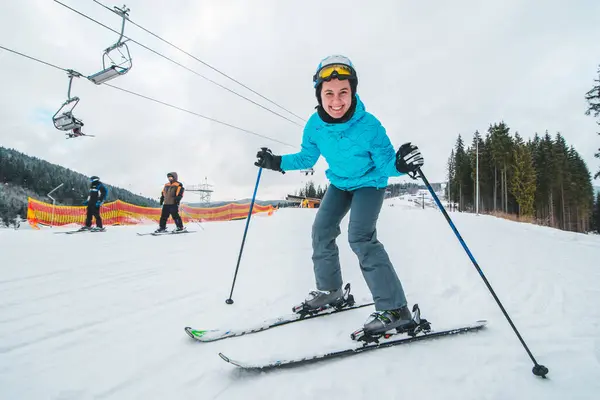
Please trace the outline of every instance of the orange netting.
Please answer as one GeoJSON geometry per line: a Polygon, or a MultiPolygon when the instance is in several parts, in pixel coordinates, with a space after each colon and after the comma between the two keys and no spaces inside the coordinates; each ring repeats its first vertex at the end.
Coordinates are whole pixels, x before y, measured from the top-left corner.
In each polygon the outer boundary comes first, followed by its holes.
{"type": "MultiPolygon", "coordinates": [[[[59,226],[70,224],[84,224],[86,216],[86,206],[55,206],[28,197],[28,204],[27,219],[32,226],[37,228],[38,224],[59,226]]],[[[161,213],[161,208],[142,207],[118,200],[110,203],[105,203],[101,208],[101,215],[104,225],[131,225],[151,222],[158,223],[161,213]]],[[[241,204],[231,203],[222,206],[208,208],[192,207],[185,205],[179,206],[180,214],[184,222],[197,221],[203,222],[214,221],[228,221],[248,218],[250,203],[241,204]]],[[[277,209],[270,205],[264,206],[254,204],[252,214],[267,212],[270,216],[277,209]]]]}

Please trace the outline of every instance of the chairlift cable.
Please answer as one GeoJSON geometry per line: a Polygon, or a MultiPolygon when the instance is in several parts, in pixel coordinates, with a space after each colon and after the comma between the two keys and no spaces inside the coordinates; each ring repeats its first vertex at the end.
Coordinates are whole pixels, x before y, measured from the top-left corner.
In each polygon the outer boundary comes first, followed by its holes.
{"type": "Polygon", "coordinates": [[[61,70],[65,72],[69,72],[69,70],[55,65],[41,60],[24,54],[14,50],[5,47],[0,45],[0,48],[13,53],[27,58],[38,62],[57,69],[61,70]]]}
{"type": "Polygon", "coordinates": [[[162,101],[122,88],[109,84],[105,84],[105,85],[118,90],[140,97],[166,106],[188,113],[210,121],[218,123],[244,132],[282,144],[288,146],[293,147],[297,147],[287,143],[240,127],[209,117],[203,115],[162,101]]]}
{"type": "MultiPolygon", "coordinates": [[[[269,99],[241,82],[221,71],[217,68],[212,66],[206,62],[200,59],[165,39],[147,29],[136,23],[128,19],[129,23],[133,24],[142,30],[176,49],[192,58],[206,66],[236,83],[262,98],[299,119],[305,122],[307,121],[300,116],[282,106],[276,102],[269,99]]],[[[91,0],[99,5],[114,13],[118,15],[118,13],[104,4],[97,0],[91,0]]]]}
{"type": "MultiPolygon", "coordinates": [[[[295,121],[266,107],[261,104],[256,102],[217,82],[203,75],[168,57],[135,40],[123,35],[124,38],[161,57],[189,71],[226,90],[264,109],[298,126],[303,126],[295,121]]],[[[65,4],[58,0],[53,1],[76,13],[90,20],[119,35],[121,33],[75,9],[65,4]]]]}
{"type": "MultiPolygon", "coordinates": [[[[125,89],[106,83],[104,85],[154,102],[173,108],[222,125],[263,138],[285,145],[291,147],[298,147],[293,145],[253,131],[249,130],[197,113],[147,96],[125,89]]],[[[78,72],[71,69],[66,69],[45,61],[27,55],[0,45],[0,48],[23,57],[57,69],[77,76],[77,75],[84,76],[78,72]]]]}

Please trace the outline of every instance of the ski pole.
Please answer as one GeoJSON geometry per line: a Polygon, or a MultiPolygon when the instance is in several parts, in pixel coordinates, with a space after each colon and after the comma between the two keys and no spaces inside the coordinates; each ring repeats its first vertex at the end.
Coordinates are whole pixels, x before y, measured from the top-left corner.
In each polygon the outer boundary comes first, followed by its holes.
{"type": "Polygon", "coordinates": [[[536,360],[518,331],[499,299],[495,293],[486,277],[458,231],[456,227],[447,213],[421,169],[417,172],[427,187],[434,200],[443,214],[467,254],[489,290],[499,306],[512,328],[534,364],[532,371],[534,375],[545,378],[549,371],[548,368],[542,365],[538,364],[536,360]]]}
{"type": "Polygon", "coordinates": [[[248,229],[252,213],[258,187],[262,171],[262,167],[260,167],[258,173],[253,195],[251,202],[250,207],[248,214],[242,242],[238,258],[234,276],[231,290],[229,298],[225,302],[230,305],[234,303],[232,296],[236,280],[241,258],[248,229]]]}

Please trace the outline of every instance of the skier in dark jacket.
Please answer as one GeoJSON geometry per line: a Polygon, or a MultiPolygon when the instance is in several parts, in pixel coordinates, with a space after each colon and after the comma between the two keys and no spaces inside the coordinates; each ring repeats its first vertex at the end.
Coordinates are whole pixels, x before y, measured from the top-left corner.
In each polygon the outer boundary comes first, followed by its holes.
{"type": "Polygon", "coordinates": [[[182,220],[179,214],[179,206],[185,191],[184,187],[178,180],[178,176],[176,172],[171,172],[167,174],[169,182],[164,185],[160,199],[160,205],[162,206],[162,210],[159,227],[154,233],[162,233],[166,232],[166,223],[170,215],[172,217],[176,225],[176,232],[180,232],[185,230],[182,220]]]}
{"type": "Polygon", "coordinates": [[[377,237],[376,224],[383,201],[389,177],[407,174],[414,178],[418,170],[423,164],[423,158],[417,146],[405,142],[396,153],[383,126],[375,116],[367,112],[357,93],[358,78],[352,62],[346,57],[336,55],[325,58],[319,65],[313,78],[318,103],[317,110],[305,125],[300,152],[281,156],[273,154],[270,149],[264,148],[258,152],[256,166],[279,171],[302,170],[313,167],[322,154],[330,167],[325,173],[331,183],[318,209],[312,229],[313,264],[317,290],[311,291],[305,302],[293,309],[297,312],[302,312],[343,305],[345,300],[339,256],[336,238],[341,233],[340,224],[345,215],[350,212],[348,235],[350,247],[356,255],[364,277],[374,299],[376,311],[370,315],[364,325],[364,332],[376,334],[411,324],[412,316],[400,281],[384,247],[377,237]]]}
{"type": "Polygon", "coordinates": [[[89,177],[91,182],[88,197],[82,204],[87,205],[87,215],[85,225],[81,230],[92,230],[105,231],[100,213],[100,208],[104,203],[108,195],[108,190],[104,184],[100,180],[98,176],[89,177]],[[95,217],[96,228],[91,229],[92,221],[92,217],[95,217]]]}

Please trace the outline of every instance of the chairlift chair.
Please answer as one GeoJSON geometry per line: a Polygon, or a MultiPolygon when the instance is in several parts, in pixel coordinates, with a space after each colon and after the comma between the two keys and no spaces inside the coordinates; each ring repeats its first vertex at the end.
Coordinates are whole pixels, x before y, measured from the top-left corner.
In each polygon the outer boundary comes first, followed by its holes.
{"type": "Polygon", "coordinates": [[[308,168],[310,169],[302,170],[300,172],[305,174],[305,176],[308,176],[309,172],[312,175],[314,175],[314,169],[312,168],[308,168]]]}
{"type": "Polygon", "coordinates": [[[68,70],[69,82],[67,99],[56,112],[53,117],[53,123],[56,129],[63,131],[70,131],[74,129],[80,129],[84,125],[82,121],[74,117],[73,111],[80,99],[76,96],[71,98],[71,93],[72,81],[74,77],[79,77],[82,75],[72,70],[68,70]]]}
{"type": "Polygon", "coordinates": [[[58,130],[65,131],[70,131],[77,128],[80,128],[84,125],[82,121],[74,117],[72,112],[75,107],[79,101],[79,97],[73,97],[75,98],[68,99],[55,114],[53,117],[53,121],[54,125],[58,130]],[[74,102],[68,111],[60,112],[67,107],[74,102]]]}
{"type": "Polygon", "coordinates": [[[124,4],[123,9],[116,7],[114,12],[122,17],[122,24],[120,36],[117,42],[105,50],[102,58],[103,68],[101,71],[87,77],[89,80],[98,85],[102,84],[119,76],[126,74],[132,67],[132,59],[128,48],[125,41],[121,41],[123,37],[125,22],[128,17],[128,13],[130,10],[124,4]],[[111,56],[110,53],[116,50],[120,55],[123,62],[116,63],[111,56]],[[110,60],[110,64],[107,68],[107,60],[110,60]]]}

